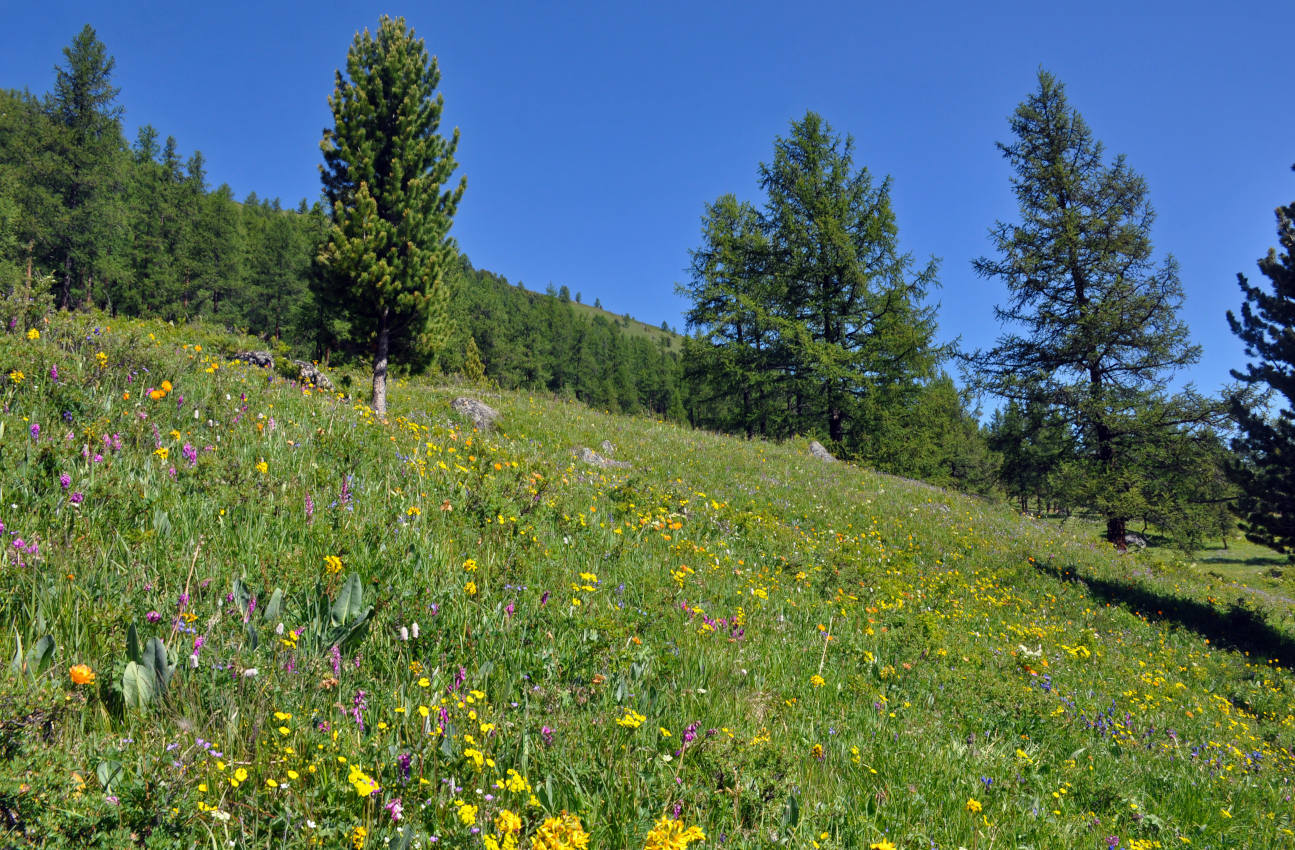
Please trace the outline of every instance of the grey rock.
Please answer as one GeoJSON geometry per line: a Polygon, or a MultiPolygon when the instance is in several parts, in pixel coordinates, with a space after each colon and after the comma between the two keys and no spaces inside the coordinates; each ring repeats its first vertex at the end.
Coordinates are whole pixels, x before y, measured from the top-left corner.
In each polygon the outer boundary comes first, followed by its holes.
{"type": "Polygon", "coordinates": [[[624,461],[618,461],[601,455],[586,447],[576,447],[573,452],[579,460],[585,463],[603,468],[630,468],[631,464],[624,461]]]}
{"type": "Polygon", "coordinates": [[[816,441],[811,441],[809,448],[809,453],[814,457],[827,462],[837,462],[837,459],[828,452],[823,445],[816,441]]]}
{"type": "Polygon", "coordinates": [[[451,403],[452,408],[472,422],[474,427],[483,432],[491,430],[499,415],[497,411],[479,400],[468,397],[460,397],[454,399],[451,403]]]}
{"type": "Polygon", "coordinates": [[[1125,543],[1128,548],[1137,549],[1142,549],[1147,546],[1147,542],[1145,538],[1138,534],[1134,533],[1125,533],[1125,543]]]}
{"type": "Polygon", "coordinates": [[[600,445],[600,449],[604,455],[609,457],[615,453],[616,449],[614,445],[608,440],[603,440],[600,445]]]}
{"type": "Polygon", "coordinates": [[[272,354],[267,351],[248,351],[236,353],[232,358],[252,365],[264,368],[274,368],[274,362],[272,354]]]}
{"type": "Polygon", "coordinates": [[[293,360],[293,364],[299,368],[300,380],[304,383],[312,384],[320,389],[331,392],[334,388],[331,381],[315,364],[301,360],[293,360]]]}

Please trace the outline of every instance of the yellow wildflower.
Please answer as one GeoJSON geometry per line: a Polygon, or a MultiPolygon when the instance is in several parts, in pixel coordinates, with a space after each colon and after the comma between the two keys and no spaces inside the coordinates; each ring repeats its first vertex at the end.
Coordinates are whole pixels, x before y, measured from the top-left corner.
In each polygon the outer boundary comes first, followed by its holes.
{"type": "Polygon", "coordinates": [[[531,850],[587,850],[589,835],[584,830],[577,816],[563,811],[560,816],[547,818],[541,825],[532,839],[531,850]]]}
{"type": "Polygon", "coordinates": [[[695,825],[685,828],[681,821],[662,816],[655,824],[653,828],[646,836],[644,850],[684,850],[688,844],[694,841],[705,841],[705,836],[701,829],[695,825]]]}

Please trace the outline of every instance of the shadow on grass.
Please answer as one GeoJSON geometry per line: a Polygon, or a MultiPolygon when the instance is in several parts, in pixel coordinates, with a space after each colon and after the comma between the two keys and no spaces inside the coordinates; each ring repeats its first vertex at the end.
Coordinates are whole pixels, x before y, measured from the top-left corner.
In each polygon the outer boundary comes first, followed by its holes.
{"type": "Polygon", "coordinates": [[[1295,638],[1270,624],[1260,612],[1246,605],[1234,603],[1222,610],[1208,604],[1161,593],[1132,582],[1116,581],[1078,573],[1073,567],[1058,567],[1036,561],[1034,565],[1039,572],[1060,581],[1082,584],[1092,597],[1121,606],[1152,621],[1166,621],[1195,632],[1208,639],[1211,645],[1250,653],[1252,657],[1272,661],[1284,667],[1295,663],[1295,638]]]}
{"type": "Polygon", "coordinates": [[[1199,563],[1212,566],[1221,566],[1238,565],[1262,567],[1271,567],[1279,569],[1293,567],[1284,556],[1258,556],[1242,558],[1232,558],[1226,557],[1226,553],[1218,553],[1207,556],[1199,557],[1199,563]]]}

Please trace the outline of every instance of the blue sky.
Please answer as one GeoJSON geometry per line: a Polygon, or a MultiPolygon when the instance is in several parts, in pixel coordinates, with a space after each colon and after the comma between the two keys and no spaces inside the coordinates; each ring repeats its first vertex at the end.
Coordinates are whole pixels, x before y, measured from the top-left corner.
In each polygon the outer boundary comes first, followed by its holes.
{"type": "Polygon", "coordinates": [[[319,138],[331,120],[326,101],[353,35],[386,13],[405,16],[441,62],[445,127],[461,129],[460,164],[469,185],[452,232],[474,263],[541,290],[550,282],[649,322],[681,326],[685,304],[673,293],[699,240],[702,206],[727,191],[758,202],[757,166],[771,158],[773,139],[811,108],[856,141],[856,162],[891,178],[902,247],[916,258],[941,257],[940,337],[960,337],[965,348],[991,345],[998,331],[991,308],[1006,295],[1000,282],[977,279],[969,262],[990,251],[986,231],[995,220],[1015,217],[1007,169],[994,143],[1008,138],[1007,116],[1032,90],[1040,66],[1057,75],[1099,139],[1147,178],[1158,219],[1152,236],[1158,252],[1179,258],[1187,301],[1181,312],[1205,356],[1189,378],[1214,391],[1245,358],[1223,315],[1239,306],[1238,270],[1256,279],[1255,262],[1276,240],[1272,209],[1295,198],[1295,122],[1288,64],[1295,3],[1239,3],[1159,3],[1089,3],[1073,14],[1063,4],[925,3],[407,3],[401,6],[363,2],[260,3],[52,2],[6,8],[0,44],[0,86],[48,92],[62,49],[89,22],[115,58],[128,136],[146,122],[206,157],[211,182],[291,203],[318,197],[319,138]]]}

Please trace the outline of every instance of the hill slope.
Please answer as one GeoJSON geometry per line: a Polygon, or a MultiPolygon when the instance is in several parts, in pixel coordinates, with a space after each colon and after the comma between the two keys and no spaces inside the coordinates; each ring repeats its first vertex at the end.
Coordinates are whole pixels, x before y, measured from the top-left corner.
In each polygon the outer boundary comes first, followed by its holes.
{"type": "Polygon", "coordinates": [[[0,692],[0,799],[6,842],[18,846],[361,846],[548,847],[625,847],[683,847],[699,827],[710,847],[927,847],[1290,846],[1295,727],[1290,623],[1248,608],[1226,609],[1188,574],[1111,554],[1087,540],[941,490],[807,457],[803,445],[748,442],[515,394],[496,395],[501,430],[477,434],[449,411],[453,391],[400,381],[385,424],[360,405],[228,360],[244,343],[209,329],[64,316],[0,336],[0,505],[6,651],[18,662],[0,692]],[[627,469],[579,463],[570,449],[609,440],[627,469]]]}

